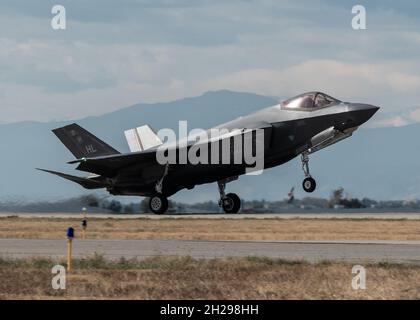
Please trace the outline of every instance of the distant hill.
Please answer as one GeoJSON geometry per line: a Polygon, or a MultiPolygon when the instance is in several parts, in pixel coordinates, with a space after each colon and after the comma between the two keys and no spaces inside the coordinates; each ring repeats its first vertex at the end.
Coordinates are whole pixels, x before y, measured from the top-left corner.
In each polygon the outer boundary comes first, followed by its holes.
{"type": "MultiPolygon", "coordinates": [[[[342,186],[353,196],[361,197],[366,196],[378,199],[420,198],[420,124],[396,128],[360,129],[353,137],[311,156],[311,172],[317,180],[319,188],[314,195],[318,197],[327,196],[334,187],[342,186]]],[[[83,175],[83,173],[74,171],[72,166],[65,163],[73,157],[50,131],[71,122],[24,122],[9,124],[0,124],[0,144],[2,148],[2,157],[0,171],[0,200],[27,201],[64,199],[88,193],[77,185],[35,170],[35,167],[61,170],[83,175]]],[[[199,97],[187,98],[171,102],[150,104],[139,104],[97,117],[90,117],[75,121],[121,151],[129,151],[123,136],[123,130],[147,123],[157,130],[161,128],[178,129],[178,120],[188,120],[189,128],[208,128],[236,117],[276,103],[274,99],[253,94],[227,91],[207,92],[199,97]]],[[[233,191],[248,199],[266,199],[270,200],[283,199],[292,186],[298,187],[297,197],[306,196],[300,186],[303,175],[299,160],[295,159],[281,167],[268,170],[262,175],[257,177],[242,177],[239,181],[228,184],[228,190],[233,191]]],[[[191,191],[182,191],[173,198],[178,201],[193,202],[218,198],[216,185],[197,187],[191,191]]]]}

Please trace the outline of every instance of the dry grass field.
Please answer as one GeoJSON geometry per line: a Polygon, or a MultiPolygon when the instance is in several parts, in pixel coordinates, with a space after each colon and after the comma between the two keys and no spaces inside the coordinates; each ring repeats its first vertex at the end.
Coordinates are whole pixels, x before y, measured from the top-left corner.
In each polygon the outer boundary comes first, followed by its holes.
{"type": "Polygon", "coordinates": [[[53,290],[51,286],[51,268],[56,262],[49,260],[0,260],[0,299],[420,299],[420,266],[389,265],[391,264],[366,265],[366,290],[354,290],[351,286],[351,264],[325,262],[316,264],[297,261],[285,261],[251,257],[245,258],[206,260],[194,260],[190,258],[155,258],[143,261],[127,261],[109,262],[98,256],[84,260],[75,260],[73,272],[67,276],[66,290],[53,290]]]}
{"type": "MultiPolygon", "coordinates": [[[[148,219],[89,219],[87,234],[87,238],[94,239],[177,239],[200,240],[420,240],[420,220],[394,220],[340,219],[245,219],[238,220],[220,219],[189,219],[164,219],[160,220],[148,219]]],[[[68,227],[73,226],[76,232],[76,237],[80,236],[81,226],[81,219],[24,218],[9,217],[0,219],[0,238],[17,238],[56,239],[63,238],[68,227]]]]}
{"type": "MultiPolygon", "coordinates": [[[[289,261],[255,257],[205,260],[195,260],[189,257],[169,258],[152,258],[140,261],[130,260],[106,261],[99,255],[90,258],[75,260],[72,273],[67,275],[67,289],[62,291],[51,289],[51,269],[58,261],[40,258],[21,260],[0,259],[0,299],[420,299],[420,266],[412,265],[376,264],[366,265],[367,290],[355,290],[351,288],[352,264],[331,262],[313,264],[301,261],[289,261]]],[[[183,239],[222,240],[420,240],[420,220],[289,219],[252,219],[232,220],[192,219],[177,219],[89,219],[87,237],[93,239],[183,239]]],[[[23,218],[9,217],[0,219],[0,238],[25,238],[54,239],[63,238],[67,227],[74,226],[78,238],[81,230],[80,219],[23,218]]]]}

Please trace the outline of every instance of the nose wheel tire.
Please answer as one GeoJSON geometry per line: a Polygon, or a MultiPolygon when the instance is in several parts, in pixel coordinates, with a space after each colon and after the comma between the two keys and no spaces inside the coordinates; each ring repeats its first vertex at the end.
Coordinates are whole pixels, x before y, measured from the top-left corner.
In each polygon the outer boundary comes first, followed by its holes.
{"type": "Polygon", "coordinates": [[[149,199],[149,207],[151,211],[155,214],[163,214],[167,211],[168,207],[168,200],[164,195],[160,194],[156,194],[149,199]]]}
{"type": "Polygon", "coordinates": [[[309,192],[307,193],[312,193],[316,188],[316,182],[312,177],[308,177],[304,179],[302,184],[304,191],[309,192]]]}
{"type": "Polygon", "coordinates": [[[226,195],[225,195],[221,201],[222,207],[225,213],[233,214],[238,213],[241,207],[241,201],[238,195],[234,193],[230,193],[226,195]]]}

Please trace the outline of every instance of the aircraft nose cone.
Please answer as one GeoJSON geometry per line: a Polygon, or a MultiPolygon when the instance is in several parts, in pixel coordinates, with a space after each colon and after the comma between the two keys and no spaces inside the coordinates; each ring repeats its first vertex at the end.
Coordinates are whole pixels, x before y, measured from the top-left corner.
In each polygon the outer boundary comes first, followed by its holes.
{"type": "Polygon", "coordinates": [[[360,125],[364,123],[370,119],[380,108],[376,106],[367,104],[350,104],[349,106],[349,110],[352,115],[354,121],[359,125],[360,125]]]}
{"type": "Polygon", "coordinates": [[[366,105],[362,105],[364,106],[364,110],[365,110],[372,114],[370,115],[372,116],[381,108],[373,105],[365,104],[366,105]]]}
{"type": "Polygon", "coordinates": [[[349,107],[350,111],[368,111],[373,112],[372,115],[378,110],[381,108],[373,105],[368,104],[352,103],[353,104],[349,104],[349,107]]]}

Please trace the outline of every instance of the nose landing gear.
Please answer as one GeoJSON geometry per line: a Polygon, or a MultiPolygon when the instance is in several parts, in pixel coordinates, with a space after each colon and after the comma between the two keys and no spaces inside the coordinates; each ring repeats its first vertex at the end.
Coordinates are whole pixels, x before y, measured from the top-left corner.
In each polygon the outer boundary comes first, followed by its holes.
{"type": "Polygon", "coordinates": [[[309,156],[308,152],[304,151],[301,155],[302,168],[304,172],[305,178],[302,183],[302,186],[305,192],[312,193],[316,188],[316,180],[311,177],[309,169],[309,156]]]}

